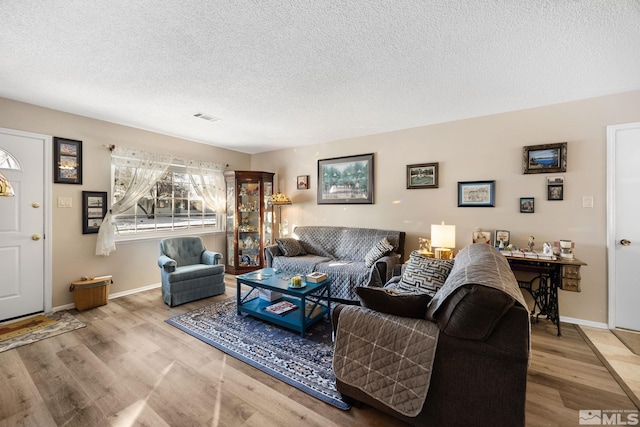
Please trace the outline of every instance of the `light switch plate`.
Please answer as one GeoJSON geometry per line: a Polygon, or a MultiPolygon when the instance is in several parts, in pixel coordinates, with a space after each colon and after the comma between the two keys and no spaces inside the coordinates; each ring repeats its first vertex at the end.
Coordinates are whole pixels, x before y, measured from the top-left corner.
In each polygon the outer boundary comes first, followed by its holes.
{"type": "Polygon", "coordinates": [[[583,196],[582,201],[582,207],[585,208],[593,208],[594,204],[594,200],[593,196],[583,196]]]}
{"type": "Polygon", "coordinates": [[[61,208],[71,208],[72,206],[72,198],[70,197],[58,197],[58,207],[61,208]]]}

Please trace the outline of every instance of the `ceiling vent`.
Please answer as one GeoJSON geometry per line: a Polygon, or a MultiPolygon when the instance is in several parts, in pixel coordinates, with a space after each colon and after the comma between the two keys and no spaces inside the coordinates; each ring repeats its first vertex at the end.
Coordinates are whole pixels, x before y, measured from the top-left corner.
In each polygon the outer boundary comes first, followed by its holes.
{"type": "Polygon", "coordinates": [[[197,113],[193,115],[195,116],[194,117],[198,118],[212,122],[220,121],[221,119],[207,114],[201,113],[197,113]]]}

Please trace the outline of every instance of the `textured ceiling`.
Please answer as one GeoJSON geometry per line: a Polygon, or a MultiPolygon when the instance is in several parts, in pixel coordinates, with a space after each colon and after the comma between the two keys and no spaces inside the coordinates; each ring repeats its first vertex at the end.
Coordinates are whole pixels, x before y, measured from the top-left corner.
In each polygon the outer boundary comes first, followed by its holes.
{"type": "Polygon", "coordinates": [[[243,152],[254,153],[388,131],[640,89],[640,0],[408,0],[404,1],[360,0],[265,0],[214,1],[200,0],[122,0],[100,1],[72,0],[4,0],[0,1],[0,96],[46,107],[172,135],[243,152]],[[201,112],[221,119],[212,123],[192,116],[201,112]]]}

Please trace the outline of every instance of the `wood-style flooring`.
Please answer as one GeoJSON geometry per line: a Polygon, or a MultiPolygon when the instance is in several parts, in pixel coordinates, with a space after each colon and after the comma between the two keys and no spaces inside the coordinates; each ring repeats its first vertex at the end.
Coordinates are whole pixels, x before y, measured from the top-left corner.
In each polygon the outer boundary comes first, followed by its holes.
{"type": "MultiPolygon", "coordinates": [[[[169,309],[162,301],[159,288],[112,300],[107,305],[76,314],[88,327],[0,354],[0,426],[257,426],[399,426],[403,424],[376,410],[366,407],[342,411],[320,401],[186,334],[164,322],[168,318],[235,295],[234,276],[227,276],[227,294],[169,309]]],[[[546,321],[532,325],[532,358],[528,376],[526,419],[528,426],[578,426],[578,410],[583,409],[637,409],[574,325],[563,324],[563,337],[556,337],[556,327],[546,321]]]]}

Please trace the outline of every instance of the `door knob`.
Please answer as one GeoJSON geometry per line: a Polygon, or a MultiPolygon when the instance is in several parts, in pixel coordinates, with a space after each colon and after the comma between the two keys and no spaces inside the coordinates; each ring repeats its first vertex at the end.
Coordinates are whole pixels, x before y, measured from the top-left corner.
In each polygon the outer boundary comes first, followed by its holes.
{"type": "Polygon", "coordinates": [[[626,246],[630,246],[631,242],[630,241],[626,239],[622,239],[620,242],[621,245],[626,246]]]}
{"type": "Polygon", "coordinates": [[[32,240],[36,241],[40,240],[41,236],[38,234],[34,234],[31,236],[32,240]]]}

